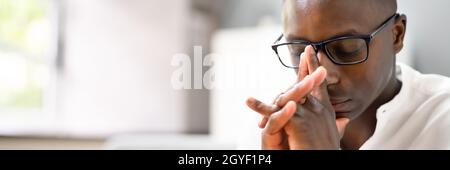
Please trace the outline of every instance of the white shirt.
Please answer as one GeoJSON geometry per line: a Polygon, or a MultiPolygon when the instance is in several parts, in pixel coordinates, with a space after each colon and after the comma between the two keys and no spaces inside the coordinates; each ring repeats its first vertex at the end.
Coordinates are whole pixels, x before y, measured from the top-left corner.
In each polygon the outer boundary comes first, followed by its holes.
{"type": "Polygon", "coordinates": [[[360,149],[450,149],[450,79],[444,76],[429,74],[422,74],[407,65],[401,64],[397,64],[397,78],[403,83],[400,91],[392,100],[378,108],[376,115],[377,121],[376,128],[374,134],[362,145],[360,149]]]}

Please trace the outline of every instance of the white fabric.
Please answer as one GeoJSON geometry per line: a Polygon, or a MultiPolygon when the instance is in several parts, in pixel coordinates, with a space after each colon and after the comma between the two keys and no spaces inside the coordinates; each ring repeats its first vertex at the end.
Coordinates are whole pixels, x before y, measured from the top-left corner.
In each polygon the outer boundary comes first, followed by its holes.
{"type": "Polygon", "coordinates": [[[402,87],[399,93],[392,100],[378,108],[376,115],[377,119],[376,129],[373,135],[362,145],[360,149],[450,149],[450,79],[444,76],[429,74],[422,74],[407,65],[401,64],[397,64],[397,78],[402,81],[402,87]]]}

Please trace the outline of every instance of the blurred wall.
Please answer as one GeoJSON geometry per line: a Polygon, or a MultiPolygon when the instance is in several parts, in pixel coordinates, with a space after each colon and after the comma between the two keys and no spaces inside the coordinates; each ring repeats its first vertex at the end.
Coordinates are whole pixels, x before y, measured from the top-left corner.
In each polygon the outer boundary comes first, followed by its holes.
{"type": "Polygon", "coordinates": [[[280,23],[281,14],[281,10],[282,0],[222,0],[222,4],[220,9],[220,27],[223,28],[248,27],[257,26],[261,18],[267,16],[271,17],[276,20],[274,22],[280,23]]]}
{"type": "Polygon", "coordinates": [[[72,134],[95,135],[106,135],[123,132],[184,132],[189,130],[187,109],[188,105],[186,94],[184,91],[173,89],[170,81],[172,73],[176,67],[170,65],[173,54],[187,51],[187,25],[189,14],[189,1],[169,0],[162,1],[154,0],[131,0],[127,1],[119,0],[66,0],[66,36],[64,56],[64,66],[60,80],[60,96],[58,104],[59,119],[62,127],[72,134]]]}
{"type": "Polygon", "coordinates": [[[430,0],[426,1],[414,0],[398,0],[399,12],[406,14],[408,18],[407,29],[405,40],[407,46],[405,46],[413,59],[413,65],[419,70],[425,73],[436,73],[448,76],[450,76],[450,71],[449,67],[450,59],[450,48],[448,48],[450,41],[450,24],[449,20],[450,12],[447,7],[450,7],[450,1],[446,0],[430,0]]]}

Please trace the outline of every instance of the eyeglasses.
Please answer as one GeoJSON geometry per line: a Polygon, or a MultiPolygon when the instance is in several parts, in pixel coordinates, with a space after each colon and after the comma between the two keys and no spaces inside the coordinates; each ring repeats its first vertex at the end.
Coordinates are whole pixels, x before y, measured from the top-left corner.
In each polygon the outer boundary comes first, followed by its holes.
{"type": "Polygon", "coordinates": [[[397,17],[399,14],[396,13],[383,22],[375,31],[368,35],[363,35],[345,36],[334,38],[319,42],[309,42],[301,40],[297,40],[289,42],[284,43],[280,43],[280,41],[283,37],[283,34],[276,40],[272,46],[272,48],[277,55],[281,63],[286,67],[290,68],[297,69],[300,61],[300,56],[305,50],[308,45],[312,46],[317,53],[320,50],[324,51],[327,56],[334,64],[341,65],[352,65],[362,63],[368,59],[369,51],[369,45],[373,38],[386,27],[390,21],[397,17]]]}

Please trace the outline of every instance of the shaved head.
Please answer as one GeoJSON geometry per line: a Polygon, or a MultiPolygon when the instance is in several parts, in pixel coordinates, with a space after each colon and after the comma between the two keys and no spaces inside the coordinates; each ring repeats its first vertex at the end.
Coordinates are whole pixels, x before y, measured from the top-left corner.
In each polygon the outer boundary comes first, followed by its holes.
{"type": "Polygon", "coordinates": [[[397,9],[397,4],[396,0],[285,0],[284,2],[283,9],[282,18],[285,28],[287,27],[286,24],[289,23],[289,20],[298,20],[299,17],[306,18],[310,18],[318,16],[319,13],[324,14],[329,14],[327,17],[334,19],[352,20],[358,22],[359,20],[362,24],[367,21],[371,21],[371,23],[367,23],[368,29],[376,26],[376,25],[395,13],[396,13],[397,9]]]}
{"type": "MultiPolygon", "coordinates": [[[[397,1],[395,0],[350,0],[342,1],[338,0],[336,1],[340,1],[340,3],[349,4],[354,3],[363,4],[371,9],[371,12],[384,13],[392,13],[396,11],[397,9],[397,1]]],[[[288,3],[292,7],[293,4],[298,4],[297,8],[298,7],[302,8],[306,12],[310,9],[312,9],[307,5],[314,5],[312,4],[318,5],[322,5],[326,3],[335,2],[336,0],[283,0],[283,3],[288,3]]],[[[286,12],[288,11],[283,11],[286,12]]]]}

